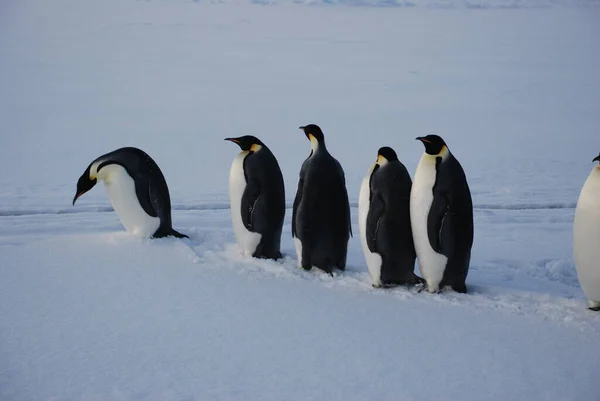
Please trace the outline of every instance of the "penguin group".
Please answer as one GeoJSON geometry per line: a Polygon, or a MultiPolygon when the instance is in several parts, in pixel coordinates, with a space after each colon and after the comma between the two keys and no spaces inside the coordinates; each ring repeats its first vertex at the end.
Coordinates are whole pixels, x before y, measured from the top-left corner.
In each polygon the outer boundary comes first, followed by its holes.
{"type": "MultiPolygon", "coordinates": [[[[474,236],[473,207],[471,194],[464,170],[443,139],[436,134],[415,138],[423,144],[424,150],[413,178],[391,147],[383,146],[378,151],[375,163],[369,167],[360,187],[358,210],[358,221],[361,245],[373,287],[413,286],[419,285],[428,292],[437,293],[447,287],[459,293],[467,293],[466,279],[468,274],[474,236]],[[414,273],[416,261],[422,278],[414,273]]],[[[315,267],[331,275],[335,269],[345,271],[349,239],[352,235],[350,207],[343,168],[327,149],[324,135],[319,125],[309,124],[300,128],[310,143],[310,152],[300,169],[292,213],[291,231],[299,267],[309,270],[315,267]]],[[[285,189],[283,176],[276,157],[258,137],[247,135],[224,139],[239,146],[240,150],[231,163],[229,179],[229,196],[232,224],[236,242],[245,255],[257,258],[278,259],[282,257],[280,248],[285,209],[285,189]]],[[[73,205],[79,197],[94,187],[98,180],[103,181],[111,203],[126,230],[139,237],[158,238],[166,237],[189,238],[172,228],[170,194],[164,176],[155,161],[141,149],[125,147],[103,155],[92,161],[78,180],[73,205]]],[[[578,276],[591,310],[600,312],[600,154],[592,161],[597,162],[584,185],[577,203],[574,226],[574,259],[578,276]]]]}

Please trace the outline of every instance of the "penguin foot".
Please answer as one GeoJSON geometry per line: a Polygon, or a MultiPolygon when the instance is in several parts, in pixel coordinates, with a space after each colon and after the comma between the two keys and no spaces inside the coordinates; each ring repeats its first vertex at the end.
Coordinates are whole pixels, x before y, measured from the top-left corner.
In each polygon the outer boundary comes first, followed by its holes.
{"type": "Polygon", "coordinates": [[[173,229],[172,229],[168,231],[163,231],[161,230],[156,232],[153,236],[153,238],[162,238],[172,236],[178,238],[190,238],[187,235],[180,233],[173,229]]]}
{"type": "Polygon", "coordinates": [[[419,288],[418,293],[420,293],[424,291],[424,290],[429,293],[434,294],[440,294],[441,292],[441,288],[438,287],[437,289],[431,289],[425,282],[421,288],[419,288]]]}
{"type": "Polygon", "coordinates": [[[396,281],[390,282],[388,283],[391,284],[396,285],[415,286],[421,284],[426,284],[425,280],[422,278],[413,273],[411,273],[411,274],[404,278],[396,281]]]}
{"type": "Polygon", "coordinates": [[[600,306],[590,306],[588,309],[592,311],[596,311],[596,312],[600,311],[600,306]]]}
{"type": "Polygon", "coordinates": [[[271,260],[279,260],[283,258],[281,253],[278,253],[274,255],[269,255],[261,254],[263,253],[258,254],[255,252],[252,256],[258,259],[271,260]]]}

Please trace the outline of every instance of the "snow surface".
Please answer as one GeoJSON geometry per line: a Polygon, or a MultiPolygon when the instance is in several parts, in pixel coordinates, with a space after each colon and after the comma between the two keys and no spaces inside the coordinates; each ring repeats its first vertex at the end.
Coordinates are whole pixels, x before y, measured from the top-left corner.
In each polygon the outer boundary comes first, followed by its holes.
{"type": "Polygon", "coordinates": [[[600,33],[598,1],[509,0],[383,1],[282,2],[227,0],[221,2],[167,1],[6,0],[0,3],[0,341],[0,400],[205,400],[299,399],[364,400],[597,400],[600,393],[600,314],[589,311],[572,262],[572,226],[577,197],[600,148],[600,33]],[[293,199],[299,169],[311,146],[297,126],[315,122],[323,128],[329,148],[344,168],[352,206],[353,232],[358,233],[356,208],[361,181],[378,148],[391,145],[413,175],[423,148],[414,137],[435,132],[443,137],[466,171],[475,204],[475,239],[467,295],[453,293],[429,294],[405,289],[373,290],[357,234],[350,239],[347,272],[333,276],[297,268],[290,230],[291,208],[287,211],[281,247],[287,258],[279,262],[248,259],[234,244],[227,193],[229,169],[234,154],[223,138],[250,133],[264,140],[278,158],[285,180],[288,206],[293,199]],[[102,188],[95,188],[70,207],[79,174],[95,157],[128,144],[148,151],[164,172],[173,198],[173,225],[191,239],[142,240],[125,233],[102,188]]]}

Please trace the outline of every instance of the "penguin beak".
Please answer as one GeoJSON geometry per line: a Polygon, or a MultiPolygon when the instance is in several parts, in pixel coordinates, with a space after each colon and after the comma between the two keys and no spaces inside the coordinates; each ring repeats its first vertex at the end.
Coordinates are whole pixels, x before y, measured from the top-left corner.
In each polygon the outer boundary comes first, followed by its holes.
{"type": "Polygon", "coordinates": [[[424,143],[431,143],[431,142],[423,137],[419,137],[415,138],[415,139],[420,141],[424,143]]]}
{"type": "Polygon", "coordinates": [[[304,133],[307,138],[307,139],[311,140],[311,135],[309,134],[307,134],[306,129],[305,131],[306,127],[307,126],[300,126],[299,129],[303,130],[304,133]]]}
{"type": "Polygon", "coordinates": [[[236,138],[225,138],[224,140],[233,142],[237,144],[239,144],[239,140],[236,138]]]}
{"type": "Polygon", "coordinates": [[[86,192],[88,191],[83,191],[85,192],[81,192],[77,194],[76,194],[73,200],[72,205],[74,205],[77,199],[81,196],[86,192]]]}
{"type": "Polygon", "coordinates": [[[597,162],[596,161],[600,162],[600,155],[597,156],[597,157],[593,159],[593,162],[597,162]]]}

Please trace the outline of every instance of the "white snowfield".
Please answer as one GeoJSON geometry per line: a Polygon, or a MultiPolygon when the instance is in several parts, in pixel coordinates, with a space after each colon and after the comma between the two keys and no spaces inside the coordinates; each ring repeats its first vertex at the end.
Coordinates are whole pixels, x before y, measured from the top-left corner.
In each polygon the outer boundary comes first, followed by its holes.
{"type": "Polygon", "coordinates": [[[443,400],[598,400],[600,389],[600,314],[589,311],[576,275],[572,254],[573,220],[578,194],[600,149],[600,30],[598,1],[505,0],[273,2],[251,1],[8,0],[0,3],[0,401],[44,400],[443,400]],[[372,289],[359,238],[357,204],[361,182],[379,147],[391,145],[413,175],[424,147],[413,138],[430,133],[440,134],[466,171],[474,202],[475,236],[467,294],[430,294],[407,288],[372,289]],[[328,148],[344,167],[351,202],[354,237],[350,239],[347,270],[332,277],[317,270],[298,269],[290,228],[291,208],[300,166],[311,146],[297,126],[318,123],[324,131],[328,148]],[[245,257],[234,241],[227,193],[229,169],[237,151],[222,138],[249,133],[261,138],[278,158],[285,180],[288,207],[283,233],[281,262],[245,257]],[[152,156],[166,176],[173,204],[173,227],[191,239],[140,240],[125,232],[100,184],[70,207],[78,177],[95,157],[123,146],[137,146],[152,156]]]}

